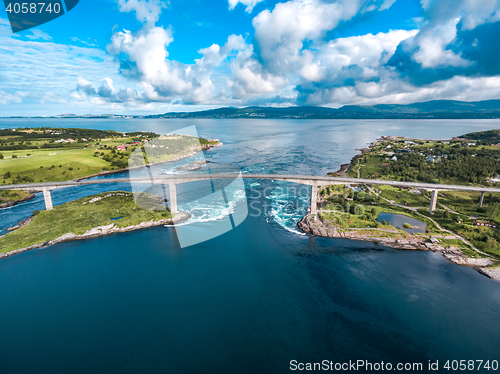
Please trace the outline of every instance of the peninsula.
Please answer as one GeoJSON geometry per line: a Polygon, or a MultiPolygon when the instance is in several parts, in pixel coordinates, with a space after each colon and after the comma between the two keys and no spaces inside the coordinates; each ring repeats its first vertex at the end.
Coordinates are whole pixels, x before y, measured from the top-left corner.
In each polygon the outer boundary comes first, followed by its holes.
{"type": "MultiPolygon", "coordinates": [[[[314,235],[380,242],[397,248],[431,250],[441,252],[448,260],[461,265],[473,266],[484,274],[500,281],[500,230],[500,197],[490,194],[485,196],[478,192],[452,191],[439,191],[436,209],[429,213],[430,191],[406,188],[395,185],[385,186],[362,183],[355,185],[329,185],[319,190],[317,215],[306,215],[298,224],[303,231],[314,235]]],[[[373,143],[337,172],[328,174],[365,179],[385,179],[394,181],[454,184],[476,186],[498,186],[500,169],[500,129],[467,134],[448,140],[427,140],[398,137],[384,137],[373,143]]]]}
{"type": "Polygon", "coordinates": [[[161,196],[145,193],[141,194],[141,208],[137,207],[134,196],[131,192],[119,191],[105,192],[66,203],[55,207],[51,210],[35,211],[33,215],[23,222],[11,232],[0,238],[0,259],[18,253],[32,249],[39,248],[65,241],[85,239],[98,236],[162,225],[171,225],[190,216],[185,213],[179,213],[172,215],[168,207],[164,206],[164,200],[161,196]]]}
{"type": "MultiPolygon", "coordinates": [[[[210,140],[183,135],[162,136],[152,132],[120,132],[105,130],[43,127],[39,128],[0,129],[0,179],[4,185],[26,183],[77,180],[129,170],[132,167],[139,167],[159,163],[175,161],[192,156],[198,152],[223,145],[218,139],[210,140]],[[150,157],[137,159],[138,150],[150,157]]],[[[34,197],[30,192],[12,191],[0,191],[0,208],[7,207],[34,197]]]]}

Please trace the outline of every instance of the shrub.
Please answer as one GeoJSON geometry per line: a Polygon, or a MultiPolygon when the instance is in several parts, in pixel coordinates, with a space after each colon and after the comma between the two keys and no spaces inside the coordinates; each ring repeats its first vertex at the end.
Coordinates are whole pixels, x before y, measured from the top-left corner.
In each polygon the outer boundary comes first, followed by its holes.
{"type": "Polygon", "coordinates": [[[38,215],[40,212],[39,210],[34,210],[32,214],[34,216],[38,215]]]}
{"type": "Polygon", "coordinates": [[[12,157],[13,159],[18,157],[16,156],[18,155],[13,154],[12,157]]]}
{"type": "Polygon", "coordinates": [[[0,159],[4,159],[3,153],[2,155],[0,152],[0,159]]]}
{"type": "Polygon", "coordinates": [[[4,179],[7,179],[11,177],[11,175],[10,171],[7,171],[4,175],[4,179]]]}

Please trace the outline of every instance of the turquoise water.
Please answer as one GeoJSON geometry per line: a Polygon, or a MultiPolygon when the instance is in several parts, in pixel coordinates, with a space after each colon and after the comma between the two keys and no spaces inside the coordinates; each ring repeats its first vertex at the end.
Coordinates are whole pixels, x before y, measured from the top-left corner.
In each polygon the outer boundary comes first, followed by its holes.
{"type": "MultiPolygon", "coordinates": [[[[0,261],[0,373],[110,373],[164,372],[175,373],[289,373],[290,359],[305,362],[363,360],[391,362],[426,362],[430,360],[497,359],[500,342],[500,284],[481,275],[473,269],[452,264],[436,253],[396,250],[371,243],[305,236],[296,230],[295,222],[307,210],[307,195],[283,182],[250,180],[246,182],[249,216],[241,225],[221,236],[187,248],[180,248],[174,229],[161,227],[60,244],[16,255],[0,261]],[[259,215],[251,204],[262,209],[259,215]]],[[[210,161],[235,163],[245,172],[267,172],[323,175],[349,160],[364,145],[382,135],[400,135],[444,138],[467,132],[500,127],[497,121],[480,121],[431,121],[259,121],[106,121],[80,120],[72,121],[36,120],[22,122],[22,126],[72,126],[170,131],[196,123],[201,135],[220,138],[226,146],[205,154],[210,161]]],[[[211,230],[225,212],[216,207],[196,207],[188,198],[196,188],[189,184],[178,189],[180,208],[193,213],[193,220],[204,223],[206,230],[211,230]]],[[[110,184],[52,191],[55,205],[102,191],[130,190],[130,186],[110,184]]],[[[0,226],[3,230],[44,206],[42,196],[0,212],[0,226]]],[[[161,165],[154,172],[171,172],[176,165],[161,165]]],[[[20,122],[0,120],[0,127],[20,126],[20,122]]]]}
{"type": "Polygon", "coordinates": [[[384,213],[380,213],[377,218],[377,222],[381,222],[384,220],[388,223],[395,227],[399,227],[401,229],[409,233],[426,233],[426,224],[423,222],[407,216],[399,214],[384,213]],[[404,223],[410,224],[413,228],[407,228],[403,227],[404,223]]]}

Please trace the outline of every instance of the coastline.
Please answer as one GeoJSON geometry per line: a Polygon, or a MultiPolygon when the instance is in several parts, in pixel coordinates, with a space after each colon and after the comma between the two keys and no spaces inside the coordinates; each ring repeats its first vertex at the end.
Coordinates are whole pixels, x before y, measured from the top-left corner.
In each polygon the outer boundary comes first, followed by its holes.
{"type": "Polygon", "coordinates": [[[30,196],[26,197],[22,199],[12,201],[8,201],[0,204],[0,209],[8,208],[14,206],[18,204],[32,199],[36,197],[34,193],[39,191],[30,191],[30,196]]]}
{"type": "MultiPolygon", "coordinates": [[[[500,269],[488,267],[497,263],[487,258],[472,258],[463,254],[459,248],[455,247],[446,248],[438,244],[427,243],[427,238],[409,235],[404,238],[400,238],[377,236],[372,236],[359,231],[367,231],[375,233],[380,232],[391,234],[400,234],[400,232],[394,229],[357,228],[347,229],[339,229],[332,225],[330,221],[321,219],[318,215],[307,214],[296,224],[304,233],[316,236],[334,238],[340,238],[361,241],[368,241],[383,244],[399,250],[417,250],[430,251],[442,253],[443,257],[454,264],[472,267],[480,273],[496,281],[500,281],[500,269]]],[[[440,237],[436,234],[435,237],[440,237]]]]}
{"type": "MultiPolygon", "coordinates": [[[[360,153],[354,156],[348,164],[342,164],[340,165],[340,169],[334,172],[331,172],[327,173],[327,176],[331,176],[344,177],[342,178],[348,177],[346,173],[356,160],[371,150],[369,149],[373,147],[371,143],[367,148],[363,148],[355,149],[355,150],[360,152],[360,153]]],[[[377,142],[379,141],[378,139],[377,142]]]]}
{"type": "Polygon", "coordinates": [[[160,161],[144,165],[126,168],[116,170],[108,171],[102,171],[96,174],[86,176],[73,179],[74,181],[78,181],[93,178],[95,177],[109,175],[128,171],[156,165],[160,164],[164,164],[172,162],[176,162],[186,158],[192,157],[200,152],[214,148],[220,147],[224,144],[221,142],[211,146],[212,147],[204,148],[202,147],[201,151],[191,152],[185,155],[175,157],[174,159],[164,161],[160,161]]]}
{"type": "MultiPolygon", "coordinates": [[[[218,143],[207,148],[203,148],[199,151],[194,152],[192,151],[182,156],[178,156],[173,159],[165,161],[161,161],[139,166],[108,171],[102,170],[98,173],[76,178],[72,179],[74,181],[79,181],[94,178],[99,176],[103,176],[115,174],[141,168],[148,167],[160,164],[164,164],[172,162],[176,162],[193,156],[203,151],[213,148],[217,148],[223,145],[222,141],[218,143]]],[[[30,200],[36,197],[34,193],[41,192],[37,190],[29,191],[31,194],[30,196],[25,198],[0,204],[0,209],[8,208],[18,204],[22,202],[30,200]]]]}
{"type": "MultiPolygon", "coordinates": [[[[17,249],[4,253],[0,253],[0,260],[7,257],[33,249],[40,248],[44,248],[61,242],[77,240],[83,240],[110,234],[139,230],[140,229],[164,225],[172,225],[188,219],[192,216],[185,212],[180,212],[171,218],[154,221],[143,222],[137,225],[133,225],[122,228],[115,227],[115,224],[93,228],[81,235],[77,235],[73,233],[67,233],[53,240],[36,244],[26,247],[17,249]]],[[[191,157],[201,152],[214,148],[220,147],[224,144],[220,141],[213,145],[201,148],[195,151],[191,150],[186,154],[177,156],[170,160],[151,163],[141,166],[110,171],[101,171],[100,173],[72,179],[78,181],[104,175],[108,175],[160,164],[175,162],[191,157]]],[[[30,191],[30,196],[19,200],[11,201],[0,205],[0,209],[10,207],[22,202],[32,199],[36,197],[34,193],[38,191],[30,191]]],[[[34,215],[32,215],[21,222],[16,226],[8,228],[7,231],[12,231],[27,225],[32,221],[34,215]]]]}
{"type": "Polygon", "coordinates": [[[116,233],[120,233],[138,230],[146,228],[164,225],[173,225],[177,223],[188,219],[191,217],[188,213],[180,212],[171,218],[167,218],[155,221],[151,221],[143,222],[137,225],[133,225],[121,228],[117,227],[113,224],[96,227],[86,231],[83,235],[77,235],[73,233],[67,233],[53,240],[36,244],[4,253],[0,253],[0,260],[16,254],[39,248],[45,248],[55,244],[68,241],[83,240],[116,233]]]}
{"type": "MultiPolygon", "coordinates": [[[[419,250],[428,250],[441,253],[449,261],[455,264],[472,267],[481,274],[495,280],[500,281],[500,267],[490,265],[497,265],[500,263],[487,257],[481,258],[470,257],[462,252],[459,247],[447,246],[446,248],[439,244],[435,243],[428,243],[430,236],[427,237],[418,235],[406,235],[397,230],[370,228],[345,228],[341,229],[336,227],[327,219],[323,220],[318,214],[313,216],[309,214],[301,219],[297,225],[304,232],[312,235],[335,238],[344,238],[353,240],[377,242],[384,244],[396,249],[419,250]]],[[[347,177],[346,173],[351,167],[356,165],[356,160],[368,153],[380,143],[388,141],[426,141],[423,139],[409,138],[401,136],[382,136],[375,141],[369,144],[367,148],[355,149],[361,153],[354,156],[351,160],[349,164],[342,164],[339,170],[335,172],[328,173],[329,176],[347,177]]],[[[449,237],[445,237],[441,235],[432,235],[437,239],[458,239],[470,245],[463,237],[449,230],[444,230],[450,233],[449,237]]],[[[469,139],[453,137],[449,140],[442,140],[442,142],[448,142],[455,141],[468,142],[469,139]]],[[[487,255],[473,247],[472,248],[483,255],[487,255]]],[[[387,200],[392,204],[397,205],[394,201],[387,200]]],[[[358,178],[360,178],[360,172],[358,168],[358,178]]]]}

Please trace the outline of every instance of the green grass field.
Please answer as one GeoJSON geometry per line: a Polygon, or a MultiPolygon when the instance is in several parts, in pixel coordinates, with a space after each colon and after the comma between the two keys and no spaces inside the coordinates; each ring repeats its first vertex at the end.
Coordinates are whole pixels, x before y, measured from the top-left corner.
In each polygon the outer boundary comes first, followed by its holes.
{"type": "Polygon", "coordinates": [[[403,205],[407,202],[407,206],[414,207],[420,207],[429,205],[429,199],[423,195],[410,192],[406,189],[392,186],[377,186],[376,189],[380,191],[380,195],[385,198],[394,201],[395,203],[403,205]]]}
{"type": "MultiPolygon", "coordinates": [[[[171,217],[170,210],[149,210],[139,209],[136,205],[133,195],[129,192],[118,191],[101,193],[57,206],[52,211],[42,211],[34,217],[31,223],[0,238],[0,253],[6,252],[55,239],[66,233],[72,233],[80,235],[95,227],[113,224],[117,227],[125,227],[143,222],[162,219],[171,217]],[[87,202],[96,197],[101,197],[101,200],[93,203],[87,202]],[[124,217],[118,220],[110,220],[118,217],[124,217]]],[[[152,208],[160,209],[154,195],[144,194],[146,200],[152,208]]]]}
{"type": "Polygon", "coordinates": [[[30,196],[30,194],[28,191],[16,190],[0,190],[0,204],[10,201],[14,201],[19,200],[26,198],[30,196]]]}
{"type": "Polygon", "coordinates": [[[36,182],[57,181],[63,181],[98,173],[104,168],[109,168],[110,164],[99,157],[93,157],[95,150],[91,148],[86,149],[64,150],[55,149],[50,151],[44,150],[31,150],[32,157],[20,157],[0,160],[0,176],[3,176],[3,184],[15,184],[17,177],[27,177],[32,179],[36,182]],[[6,173],[10,173],[10,178],[5,178],[6,173]]]}
{"type": "MultiPolygon", "coordinates": [[[[464,191],[449,191],[445,192],[440,192],[438,198],[437,202],[444,205],[453,210],[462,213],[466,215],[478,215],[478,208],[480,193],[464,191]]],[[[487,204],[488,202],[486,197],[484,203],[487,204]]]]}
{"type": "MultiPolygon", "coordinates": [[[[135,146],[129,145],[127,151],[117,151],[116,146],[132,143],[133,137],[100,139],[96,142],[86,144],[78,143],[66,143],[59,148],[45,149],[47,148],[7,151],[0,151],[4,158],[0,160],[0,184],[15,184],[22,183],[64,181],[96,174],[104,170],[112,171],[128,167],[128,158],[135,146]]],[[[161,157],[152,157],[147,162],[166,162],[182,156],[186,156],[190,151],[186,147],[180,146],[187,142],[179,137],[179,145],[172,154],[161,154],[161,157]]],[[[176,138],[165,138],[176,144],[176,138]]],[[[197,143],[193,139],[192,143],[197,143]]]]}

